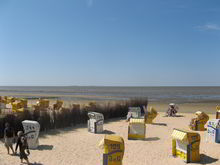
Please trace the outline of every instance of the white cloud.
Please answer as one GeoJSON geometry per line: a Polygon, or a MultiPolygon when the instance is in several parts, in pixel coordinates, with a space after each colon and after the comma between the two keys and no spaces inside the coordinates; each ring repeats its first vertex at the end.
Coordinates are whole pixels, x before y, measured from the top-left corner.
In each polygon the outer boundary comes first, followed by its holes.
{"type": "Polygon", "coordinates": [[[209,23],[201,26],[197,26],[198,29],[203,30],[220,30],[220,26],[216,24],[213,24],[209,23]]]}

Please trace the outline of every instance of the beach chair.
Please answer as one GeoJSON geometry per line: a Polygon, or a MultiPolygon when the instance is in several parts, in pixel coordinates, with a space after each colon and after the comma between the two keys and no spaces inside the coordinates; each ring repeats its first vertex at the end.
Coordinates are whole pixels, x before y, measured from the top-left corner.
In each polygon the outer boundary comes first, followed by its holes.
{"type": "Polygon", "coordinates": [[[220,143],[220,119],[211,119],[213,120],[209,120],[208,123],[207,128],[206,141],[212,141],[210,142],[220,143]]]}
{"type": "Polygon", "coordinates": [[[15,112],[24,112],[25,109],[27,109],[27,100],[25,99],[20,99],[16,100],[16,101],[12,103],[12,111],[15,112]]]}
{"type": "Polygon", "coordinates": [[[201,161],[200,160],[200,148],[199,150],[200,144],[200,136],[198,133],[192,132],[187,131],[179,129],[174,129],[172,135],[172,155],[175,157],[179,157],[183,159],[186,163],[197,162],[201,161]]]}
{"type": "Polygon", "coordinates": [[[128,108],[127,121],[128,121],[132,118],[141,118],[141,108],[139,107],[130,107],[128,108]]]}
{"type": "Polygon", "coordinates": [[[196,131],[205,131],[206,129],[205,130],[205,125],[209,119],[209,117],[206,113],[199,111],[198,111],[195,113],[197,117],[192,119],[191,120],[190,125],[189,123],[189,128],[196,131]]]}
{"type": "Polygon", "coordinates": [[[150,112],[146,111],[148,112],[145,111],[145,115],[144,116],[145,120],[145,124],[152,124],[154,119],[155,119],[158,113],[157,112],[153,107],[150,107],[150,112]]]}
{"type": "Polygon", "coordinates": [[[128,131],[128,137],[129,141],[131,139],[139,139],[144,140],[145,138],[145,129],[146,131],[145,119],[137,119],[131,118],[129,122],[128,131]]]}
{"type": "Polygon", "coordinates": [[[103,114],[95,112],[89,112],[88,115],[89,119],[87,123],[88,125],[88,131],[92,133],[102,133],[103,131],[104,118],[103,114]]]}
{"type": "Polygon", "coordinates": [[[36,110],[45,111],[49,109],[49,100],[47,99],[39,99],[36,104],[36,105],[31,106],[35,109],[33,110],[36,110]]]}
{"type": "Polygon", "coordinates": [[[5,100],[6,104],[11,104],[16,101],[16,98],[14,97],[7,97],[6,95],[5,100]]]}
{"type": "Polygon", "coordinates": [[[39,101],[39,105],[41,109],[48,109],[49,107],[49,100],[47,99],[40,99],[39,101]]]}
{"type": "Polygon", "coordinates": [[[28,120],[24,120],[23,122],[22,120],[23,130],[24,128],[24,133],[27,137],[28,147],[31,149],[36,149],[38,147],[39,143],[38,138],[40,130],[40,124],[36,121],[28,120]]]}
{"type": "Polygon", "coordinates": [[[63,101],[61,100],[57,100],[57,102],[53,105],[53,109],[56,110],[60,110],[61,109],[63,105],[63,101]]]}
{"type": "Polygon", "coordinates": [[[122,137],[114,135],[105,135],[105,137],[100,141],[99,146],[102,149],[104,149],[103,158],[103,165],[122,165],[122,162],[124,154],[124,149],[125,149],[124,145],[124,141],[122,137]]]}

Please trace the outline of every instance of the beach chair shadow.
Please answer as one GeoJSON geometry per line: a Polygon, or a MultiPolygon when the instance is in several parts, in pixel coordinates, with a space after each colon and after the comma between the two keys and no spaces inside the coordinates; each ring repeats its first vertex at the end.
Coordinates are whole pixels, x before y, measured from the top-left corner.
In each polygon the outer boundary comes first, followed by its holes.
{"type": "Polygon", "coordinates": [[[101,133],[99,134],[110,134],[108,135],[112,134],[115,134],[115,132],[109,130],[105,130],[101,133]]]}
{"type": "Polygon", "coordinates": [[[204,154],[201,154],[200,157],[200,162],[197,164],[205,164],[203,165],[207,164],[211,164],[219,160],[215,158],[213,158],[204,154]]]}
{"type": "Polygon", "coordinates": [[[167,125],[166,123],[152,123],[152,125],[164,126],[168,126],[167,125]]]}
{"type": "Polygon", "coordinates": [[[175,115],[177,116],[173,116],[176,117],[185,117],[182,115],[175,115]]]}
{"type": "Polygon", "coordinates": [[[40,132],[39,138],[40,137],[41,138],[45,138],[49,135],[56,135],[61,134],[61,130],[56,129],[52,129],[50,130],[49,130],[45,132],[40,132]]]}
{"type": "Polygon", "coordinates": [[[53,149],[53,145],[39,145],[37,149],[38,150],[42,151],[45,150],[52,150],[53,149]]]}
{"type": "Polygon", "coordinates": [[[142,141],[157,141],[161,139],[157,137],[148,137],[150,138],[146,138],[142,141]]]}
{"type": "Polygon", "coordinates": [[[30,165],[44,165],[42,163],[38,163],[34,162],[36,163],[30,163],[30,165]]]}
{"type": "MultiPolygon", "coordinates": [[[[176,115],[169,118],[181,117],[186,117],[182,115],[176,115]]],[[[168,115],[164,115],[163,117],[170,117],[168,115]]]]}

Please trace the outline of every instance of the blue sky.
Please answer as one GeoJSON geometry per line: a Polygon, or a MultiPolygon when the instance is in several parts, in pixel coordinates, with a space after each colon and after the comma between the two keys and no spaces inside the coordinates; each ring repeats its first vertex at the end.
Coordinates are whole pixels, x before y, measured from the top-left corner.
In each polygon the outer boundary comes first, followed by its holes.
{"type": "Polygon", "coordinates": [[[178,85],[182,86],[199,85],[220,85],[220,0],[0,0],[0,68],[1,72],[0,85],[96,85],[119,86],[167,86],[178,85]]]}

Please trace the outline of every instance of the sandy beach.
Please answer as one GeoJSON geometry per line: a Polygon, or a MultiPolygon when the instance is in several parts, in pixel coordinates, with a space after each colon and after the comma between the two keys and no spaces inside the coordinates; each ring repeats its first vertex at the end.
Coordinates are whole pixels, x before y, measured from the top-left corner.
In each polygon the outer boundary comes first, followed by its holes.
{"type": "Polygon", "coordinates": [[[0,165],[128,165],[187,165],[215,165],[220,165],[220,78],[219,74],[220,50],[220,0],[143,0],[139,1],[123,0],[0,0],[0,58],[1,62],[0,95],[0,165]],[[12,148],[12,142],[14,150],[18,144],[16,153],[12,148]]]}
{"type": "MultiPolygon", "coordinates": [[[[189,130],[188,125],[194,114],[186,113],[180,113],[181,117],[170,118],[164,117],[164,113],[160,112],[154,122],[156,124],[146,126],[146,138],[144,141],[140,140],[127,140],[128,124],[124,119],[116,119],[108,121],[104,124],[105,133],[119,135],[123,137],[125,141],[125,152],[123,162],[123,164],[128,165],[164,165],[162,164],[171,165],[181,165],[185,164],[182,159],[172,157],[171,135],[174,128],[184,128],[189,130]]],[[[80,125],[75,127],[57,130],[52,130],[46,133],[41,133],[40,139],[40,147],[36,150],[31,150],[31,154],[29,158],[32,163],[37,165],[102,165],[102,150],[98,148],[98,143],[104,136],[104,134],[92,134],[87,131],[86,125],[80,125]]],[[[196,164],[207,164],[220,165],[220,155],[219,144],[205,141],[205,132],[199,132],[201,136],[200,152],[201,162],[196,164]]],[[[19,157],[8,155],[7,154],[2,142],[0,142],[0,165],[16,165],[20,163],[19,157]]],[[[215,118],[214,114],[208,116],[211,118],[215,118]]]]}

